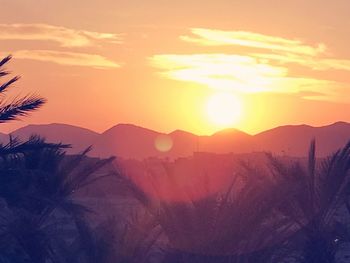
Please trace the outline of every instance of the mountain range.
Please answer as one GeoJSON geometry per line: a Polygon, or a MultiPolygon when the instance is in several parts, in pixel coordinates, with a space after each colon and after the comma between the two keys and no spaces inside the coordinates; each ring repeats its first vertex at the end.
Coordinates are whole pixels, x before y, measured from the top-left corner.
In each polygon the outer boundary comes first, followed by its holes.
{"type": "MultiPolygon", "coordinates": [[[[311,140],[315,137],[317,144],[317,150],[318,156],[323,157],[335,151],[346,144],[350,139],[350,123],[342,122],[337,122],[330,125],[319,127],[314,127],[306,125],[294,125],[282,126],[253,135],[250,135],[236,129],[227,129],[216,133],[210,136],[199,136],[185,131],[177,130],[168,134],[162,133],[130,124],[119,124],[102,133],[98,133],[85,128],[64,124],[59,124],[29,125],[12,132],[11,135],[24,140],[33,134],[38,134],[46,138],[50,142],[60,142],[71,144],[72,148],[67,151],[71,155],[82,151],[92,144],[93,148],[89,155],[95,157],[107,157],[113,155],[124,158],[144,159],[150,157],[162,157],[175,158],[191,156],[195,152],[228,153],[244,153],[268,151],[276,154],[301,157],[307,155],[309,145],[311,140]],[[173,143],[170,151],[162,152],[156,149],[155,143],[160,138],[166,138],[173,143]]],[[[8,141],[9,136],[2,133],[0,136],[0,140],[4,142],[8,141]]]]}

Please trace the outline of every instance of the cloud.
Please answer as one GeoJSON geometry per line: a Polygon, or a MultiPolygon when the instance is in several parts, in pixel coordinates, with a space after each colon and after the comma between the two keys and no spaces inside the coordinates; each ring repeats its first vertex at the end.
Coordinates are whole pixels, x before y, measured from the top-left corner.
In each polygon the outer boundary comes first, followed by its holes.
{"type": "Polygon", "coordinates": [[[226,31],[213,29],[195,28],[191,29],[192,36],[185,35],[179,37],[184,41],[206,46],[220,46],[235,45],[254,48],[286,52],[314,56],[327,52],[325,44],[320,43],[315,46],[306,45],[306,44],[299,40],[289,39],[244,31],[226,31]]]}
{"type": "Polygon", "coordinates": [[[78,30],[59,26],[55,26],[47,24],[0,24],[0,40],[25,40],[48,41],[52,41],[57,43],[63,47],[81,47],[92,46],[97,45],[102,42],[107,42],[117,44],[121,44],[123,40],[121,34],[108,33],[104,33],[84,30],[78,30]]]}
{"type": "Polygon", "coordinates": [[[260,63],[254,58],[247,56],[219,54],[206,54],[184,55],[168,55],[156,55],[151,58],[151,63],[154,67],[165,70],[161,74],[166,77],[177,80],[194,82],[206,85],[212,88],[228,90],[233,90],[239,92],[269,92],[274,89],[270,80],[272,77],[276,78],[286,75],[286,69],[281,67],[274,67],[267,64],[260,63]]]}
{"type": "Polygon", "coordinates": [[[61,51],[43,50],[20,50],[13,53],[14,57],[17,59],[27,59],[54,63],[62,65],[75,66],[79,66],[96,68],[101,69],[108,69],[119,68],[121,65],[100,55],[92,54],[81,53],[61,51]]]}
{"type": "Polygon", "coordinates": [[[161,70],[161,76],[174,80],[190,82],[200,84],[214,89],[234,91],[240,93],[286,93],[299,95],[306,99],[337,101],[348,100],[348,96],[344,97],[338,92],[344,88],[342,83],[308,77],[292,77],[288,75],[289,71],[287,67],[273,65],[265,59],[260,59],[256,57],[247,55],[237,55],[217,53],[218,54],[196,54],[188,55],[168,54],[156,55],[150,58],[150,62],[152,66],[161,70]]]}
{"type": "Polygon", "coordinates": [[[236,53],[176,54],[163,54],[155,55],[149,58],[151,65],[159,70],[159,74],[164,78],[195,83],[214,89],[227,90],[242,93],[286,93],[295,95],[305,99],[347,102],[350,98],[349,88],[346,83],[313,77],[309,72],[335,70],[350,71],[350,60],[332,57],[326,45],[322,43],[311,46],[300,40],[290,39],[243,31],[226,31],[213,29],[191,28],[192,35],[179,36],[182,40],[204,46],[217,46],[219,51],[221,46],[241,46],[245,49],[234,49],[236,53]],[[312,69],[301,75],[290,75],[290,69],[295,67],[312,69]]]}
{"type": "Polygon", "coordinates": [[[222,46],[223,45],[237,45],[247,47],[262,49],[264,52],[250,53],[245,54],[255,58],[263,59],[281,64],[298,64],[312,69],[321,71],[329,69],[350,71],[350,60],[331,58],[327,57],[327,47],[324,43],[320,43],[314,46],[307,45],[301,40],[290,39],[244,31],[226,31],[213,29],[192,28],[191,31],[194,36],[179,36],[183,41],[192,42],[202,45],[222,46]]]}
{"type": "Polygon", "coordinates": [[[317,71],[338,70],[350,71],[350,60],[343,59],[327,58],[310,57],[297,55],[293,54],[288,54],[279,55],[281,54],[263,53],[261,54],[257,53],[253,53],[249,55],[255,58],[263,59],[270,62],[275,62],[279,64],[297,64],[317,71]]]}

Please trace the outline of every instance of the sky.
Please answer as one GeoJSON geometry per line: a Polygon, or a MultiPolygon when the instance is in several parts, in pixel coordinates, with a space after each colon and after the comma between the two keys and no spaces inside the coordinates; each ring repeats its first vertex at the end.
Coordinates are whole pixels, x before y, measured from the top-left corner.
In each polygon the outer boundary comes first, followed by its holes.
{"type": "Polygon", "coordinates": [[[130,123],[164,132],[180,129],[199,134],[211,134],[223,128],[233,127],[252,134],[281,125],[294,124],[325,125],[338,121],[350,121],[350,51],[348,47],[350,39],[349,0],[299,0],[290,1],[270,0],[247,0],[243,1],[227,0],[179,0],[175,1],[161,0],[102,0],[98,1],[86,0],[57,1],[49,0],[0,0],[1,11],[0,22],[0,56],[12,54],[14,58],[7,68],[22,78],[5,98],[32,93],[39,94],[47,99],[48,103],[41,109],[22,121],[1,125],[0,132],[8,132],[26,124],[63,123],[77,125],[101,132],[119,123],[130,123]]]}

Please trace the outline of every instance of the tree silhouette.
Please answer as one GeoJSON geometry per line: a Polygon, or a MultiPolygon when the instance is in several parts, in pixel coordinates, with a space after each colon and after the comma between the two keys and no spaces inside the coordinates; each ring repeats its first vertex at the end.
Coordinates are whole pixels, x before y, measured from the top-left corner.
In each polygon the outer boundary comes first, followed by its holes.
{"type": "MultiPolygon", "coordinates": [[[[85,213],[90,212],[88,208],[76,202],[73,196],[78,190],[98,180],[111,175],[111,172],[100,172],[101,168],[111,162],[114,158],[102,159],[90,159],[86,157],[90,147],[77,156],[66,156],[64,149],[70,145],[49,143],[38,136],[31,136],[28,140],[23,142],[10,136],[9,143],[0,143],[0,262],[36,263],[57,262],[66,262],[60,253],[62,247],[70,243],[66,239],[75,238],[80,234],[79,227],[83,223],[85,213]],[[73,228],[76,224],[76,236],[70,236],[65,233],[65,227],[73,228]]],[[[16,98],[9,102],[2,97],[10,87],[20,79],[16,76],[0,85],[0,123],[4,123],[27,115],[42,106],[46,100],[34,95],[28,95],[21,98],[16,98]]],[[[11,59],[11,55],[0,61],[0,77],[5,77],[10,73],[3,68],[11,59]]]]}
{"type": "Polygon", "coordinates": [[[348,192],[350,175],[350,142],[335,153],[323,160],[316,160],[316,146],[315,141],[311,141],[308,160],[305,166],[298,161],[287,163],[269,155],[271,167],[272,176],[279,188],[284,189],[279,198],[283,199],[283,205],[280,206],[280,211],[290,219],[297,231],[296,239],[290,239],[288,243],[289,248],[299,252],[302,258],[302,262],[313,263],[326,263],[335,262],[335,254],[340,243],[346,241],[344,228],[341,223],[337,218],[336,214],[345,204],[348,192]]]}
{"type": "Polygon", "coordinates": [[[57,262],[62,255],[58,255],[59,247],[81,233],[79,229],[86,213],[91,211],[75,201],[74,196],[80,189],[104,177],[112,175],[111,171],[99,171],[103,167],[114,159],[87,159],[85,150],[82,154],[70,157],[66,156],[61,147],[45,147],[29,148],[14,154],[8,154],[6,158],[0,159],[0,197],[4,206],[0,211],[0,246],[5,248],[0,254],[0,258],[6,259],[10,262],[20,261],[37,263],[52,262],[57,262]],[[75,236],[70,236],[65,233],[66,228],[73,229],[76,225],[75,236]]]}
{"type": "MultiPolygon", "coordinates": [[[[276,199],[276,190],[269,180],[265,180],[263,177],[257,178],[257,173],[247,173],[232,176],[232,185],[217,193],[208,192],[202,199],[193,198],[196,194],[176,183],[176,176],[172,168],[164,164],[164,176],[168,178],[172,187],[166,191],[172,191],[174,196],[188,196],[187,200],[173,202],[164,200],[159,194],[159,198],[149,196],[130,179],[124,176],[124,181],[134,195],[159,224],[169,242],[169,246],[164,262],[178,263],[207,262],[257,262],[265,263],[272,259],[273,254],[281,242],[289,236],[290,225],[277,209],[280,204],[280,199],[276,199]]],[[[156,177],[149,173],[148,180],[152,181],[155,194],[160,192],[156,177]]],[[[203,185],[196,185],[197,191],[207,187],[203,178],[203,185]]]]}

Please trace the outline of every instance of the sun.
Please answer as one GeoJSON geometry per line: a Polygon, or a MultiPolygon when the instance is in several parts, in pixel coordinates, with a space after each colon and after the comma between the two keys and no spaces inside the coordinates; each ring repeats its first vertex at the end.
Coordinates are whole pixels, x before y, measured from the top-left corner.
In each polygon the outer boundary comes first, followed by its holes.
{"type": "Polygon", "coordinates": [[[208,118],[210,122],[218,127],[223,128],[229,127],[234,125],[238,123],[241,118],[242,114],[242,105],[241,101],[238,97],[231,93],[218,93],[211,96],[208,100],[206,106],[206,111],[208,118]]]}

